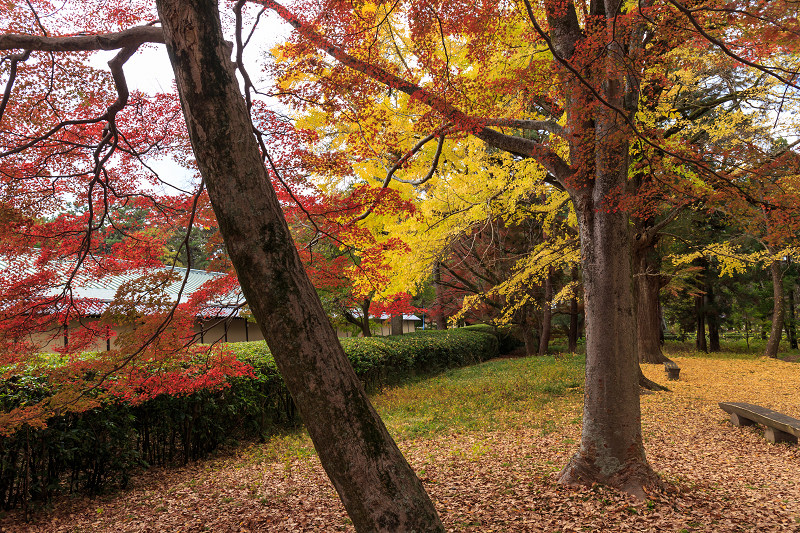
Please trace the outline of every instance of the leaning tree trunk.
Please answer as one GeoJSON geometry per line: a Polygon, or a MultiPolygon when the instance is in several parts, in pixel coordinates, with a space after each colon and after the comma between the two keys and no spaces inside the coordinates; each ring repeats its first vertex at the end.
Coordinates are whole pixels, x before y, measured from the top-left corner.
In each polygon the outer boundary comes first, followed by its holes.
{"type": "Polygon", "coordinates": [[[156,0],[194,153],[205,182],[227,249],[243,291],[313,441],[325,469],[358,531],[445,531],[421,483],[400,452],[370,402],[345,355],[313,287],[305,273],[260,154],[248,113],[221,29],[217,3],[213,0],[156,0]]]}
{"type": "Polygon", "coordinates": [[[784,316],[783,293],[783,272],[780,261],[773,261],[770,266],[770,270],[773,286],[773,312],[770,333],[765,350],[765,356],[772,358],[777,358],[782,333],[784,316]]]}

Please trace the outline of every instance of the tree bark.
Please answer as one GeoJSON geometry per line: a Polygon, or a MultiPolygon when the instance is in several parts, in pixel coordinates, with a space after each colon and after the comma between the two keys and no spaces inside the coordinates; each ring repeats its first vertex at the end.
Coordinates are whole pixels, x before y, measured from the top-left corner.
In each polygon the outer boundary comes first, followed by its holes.
{"type": "MultiPolygon", "coordinates": [[[[639,395],[639,368],[636,331],[636,303],[634,298],[630,222],[627,214],[616,208],[615,196],[628,185],[630,131],[622,114],[632,117],[637,109],[638,95],[635,84],[630,84],[623,66],[614,58],[626,55],[619,41],[605,41],[602,33],[615,26],[619,5],[612,2],[591,1],[590,12],[606,29],[584,38],[574,3],[544,3],[553,43],[550,50],[560,58],[572,58],[578,43],[585,44],[594,39],[604,42],[602,56],[586,73],[599,92],[591,93],[571,75],[565,76],[563,92],[568,96],[566,122],[573,140],[570,145],[572,180],[564,180],[576,209],[580,239],[586,327],[586,374],[582,432],[579,450],[561,472],[559,482],[587,484],[603,482],[644,500],[648,491],[662,485],[647,461],[642,441],[639,395]],[[604,104],[598,103],[596,94],[603,98],[604,104]]],[[[627,41],[630,46],[637,47],[639,42],[627,41]]]]}
{"type": "Polygon", "coordinates": [[[361,313],[359,326],[361,330],[363,337],[371,337],[372,335],[370,325],[370,319],[369,310],[371,306],[371,300],[366,299],[362,302],[361,309],[361,313]]]}
{"type": "Polygon", "coordinates": [[[632,278],[631,236],[628,231],[628,220],[624,214],[597,208],[605,202],[613,182],[601,175],[595,185],[593,197],[580,199],[576,204],[580,227],[586,321],[586,379],[582,435],[580,449],[561,473],[560,482],[588,484],[598,482],[610,485],[644,499],[646,492],[661,484],[647,462],[642,442],[639,391],[640,370],[638,364],[635,305],[632,278]]]}
{"type": "Polygon", "coordinates": [[[433,268],[433,279],[435,294],[434,317],[436,324],[436,328],[439,330],[447,329],[447,318],[444,309],[444,288],[441,283],[441,269],[439,261],[435,261],[433,268]]]}
{"type": "Polygon", "coordinates": [[[243,291],[313,441],[325,469],[358,531],[445,531],[431,501],[374,410],[345,355],[299,258],[252,132],[252,124],[233,69],[229,50],[222,35],[217,3],[213,0],[156,0],[194,152],[207,187],[223,238],[243,291]]]}
{"type": "Polygon", "coordinates": [[[706,319],[708,326],[708,344],[709,352],[717,352],[721,351],[719,331],[719,311],[716,305],[714,291],[714,280],[710,278],[713,274],[710,268],[707,271],[706,293],[705,298],[706,303],[705,307],[706,319]]]}
{"type": "Polygon", "coordinates": [[[783,293],[783,271],[781,267],[781,261],[777,260],[772,262],[770,266],[770,271],[773,287],[773,310],[770,333],[765,349],[765,356],[772,358],[777,358],[782,333],[784,316],[783,293]]]}
{"type": "Polygon", "coordinates": [[[640,363],[653,364],[660,364],[670,360],[663,354],[661,346],[661,317],[659,301],[659,294],[663,284],[659,262],[655,252],[656,238],[649,236],[645,233],[640,233],[634,249],[634,273],[637,315],[637,345],[640,363]]]}
{"type": "Polygon", "coordinates": [[[705,325],[704,296],[702,295],[695,296],[696,327],[696,350],[708,353],[708,348],[706,340],[705,325]]]}
{"type": "MultiPolygon", "coordinates": [[[[577,343],[579,335],[579,309],[577,297],[573,296],[570,300],[570,320],[568,336],[568,349],[571,353],[575,353],[577,350],[577,343]]],[[[573,267],[571,271],[571,278],[573,282],[578,282],[578,272],[577,267],[573,267]]]]}
{"type": "Polygon", "coordinates": [[[543,356],[547,354],[552,330],[552,309],[553,287],[553,270],[550,266],[545,282],[545,287],[543,303],[542,320],[541,331],[539,341],[538,355],[543,356]]]}
{"type": "Polygon", "coordinates": [[[538,355],[540,342],[536,334],[536,326],[531,305],[526,305],[522,307],[521,333],[525,348],[526,354],[529,357],[538,355]]]}
{"type": "Polygon", "coordinates": [[[790,349],[797,349],[798,347],[796,328],[795,307],[795,288],[794,283],[791,283],[788,293],[788,303],[786,309],[786,313],[787,317],[786,324],[787,338],[790,344],[790,349]]]}

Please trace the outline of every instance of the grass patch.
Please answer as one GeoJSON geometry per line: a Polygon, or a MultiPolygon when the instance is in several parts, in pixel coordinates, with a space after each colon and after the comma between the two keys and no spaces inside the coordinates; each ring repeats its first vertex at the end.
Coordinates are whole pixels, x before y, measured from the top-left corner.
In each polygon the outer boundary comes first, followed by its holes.
{"type": "Polygon", "coordinates": [[[580,398],[583,392],[585,358],[581,356],[551,356],[514,359],[500,359],[465,368],[451,370],[430,378],[417,380],[388,389],[373,397],[373,402],[393,435],[400,438],[414,438],[469,431],[484,431],[523,424],[537,426],[545,422],[537,416],[544,406],[565,398],[573,400],[580,398]]]}
{"type": "MultiPolygon", "coordinates": [[[[525,426],[540,428],[544,434],[556,431],[557,426],[552,417],[553,413],[571,406],[577,408],[579,414],[584,383],[585,357],[576,355],[552,356],[509,359],[496,359],[472,366],[438,373],[408,377],[403,382],[369,395],[371,400],[395,439],[429,438],[441,435],[525,426]]],[[[265,442],[248,447],[241,457],[244,464],[275,462],[289,464],[297,460],[304,462],[316,452],[305,428],[299,427],[271,434],[265,442]]]]}

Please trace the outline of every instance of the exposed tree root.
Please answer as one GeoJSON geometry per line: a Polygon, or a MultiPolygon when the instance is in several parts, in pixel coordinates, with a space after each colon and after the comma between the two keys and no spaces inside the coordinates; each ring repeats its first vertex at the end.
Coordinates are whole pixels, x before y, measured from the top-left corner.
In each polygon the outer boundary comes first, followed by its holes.
{"type": "Polygon", "coordinates": [[[650,493],[663,491],[664,486],[658,475],[654,472],[645,459],[628,461],[624,466],[609,475],[602,472],[600,468],[591,460],[586,458],[579,452],[570,461],[560,473],[558,482],[567,485],[578,485],[589,486],[598,483],[615,488],[634,497],[639,500],[647,500],[650,493]]]}
{"type": "Polygon", "coordinates": [[[655,382],[649,379],[645,376],[640,367],[639,372],[639,386],[647,390],[654,391],[665,391],[670,392],[670,389],[655,382]]]}

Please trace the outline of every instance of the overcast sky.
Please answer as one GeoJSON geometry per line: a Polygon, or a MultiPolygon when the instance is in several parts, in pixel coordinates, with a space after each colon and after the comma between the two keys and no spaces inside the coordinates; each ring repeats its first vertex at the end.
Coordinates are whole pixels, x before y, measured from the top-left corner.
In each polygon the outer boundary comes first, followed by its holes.
{"type": "MultiPolygon", "coordinates": [[[[174,83],[174,74],[164,45],[146,45],[127,61],[123,68],[130,91],[138,90],[151,95],[163,92],[170,92],[174,83]]],[[[258,29],[245,49],[245,58],[251,78],[257,85],[259,79],[263,79],[263,54],[267,54],[271,47],[288,37],[291,30],[288,24],[282,22],[276,14],[261,18],[258,29]]],[[[183,189],[191,188],[191,172],[168,158],[148,162],[159,174],[162,179],[183,189]]],[[[108,70],[107,62],[116,55],[116,51],[95,53],[91,59],[92,65],[100,69],[108,70]]],[[[170,193],[166,190],[159,192],[170,193]]]]}

